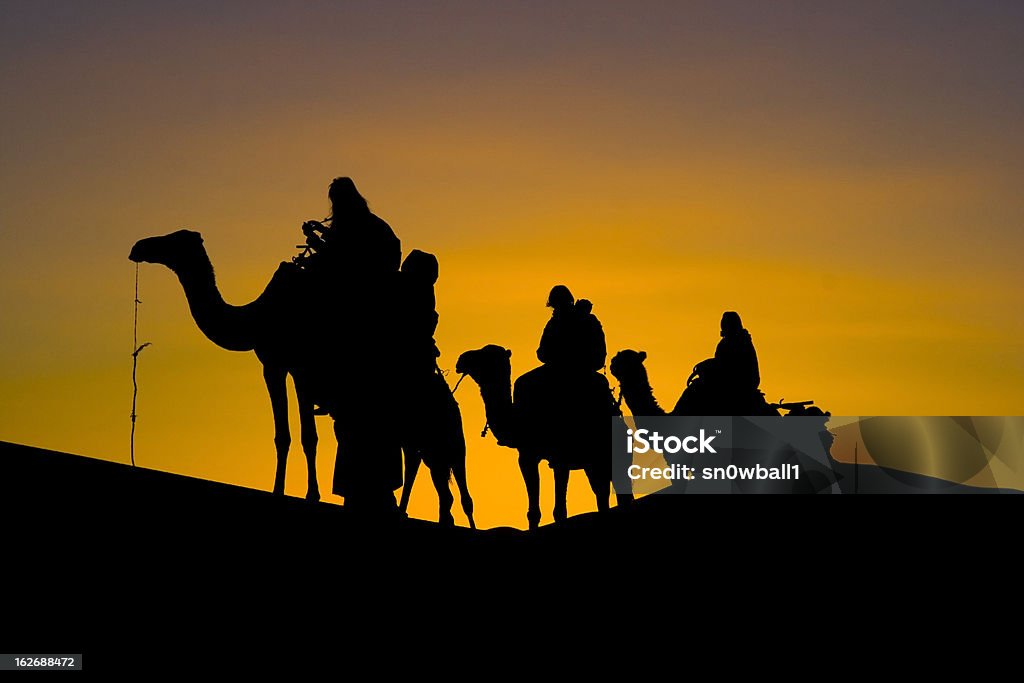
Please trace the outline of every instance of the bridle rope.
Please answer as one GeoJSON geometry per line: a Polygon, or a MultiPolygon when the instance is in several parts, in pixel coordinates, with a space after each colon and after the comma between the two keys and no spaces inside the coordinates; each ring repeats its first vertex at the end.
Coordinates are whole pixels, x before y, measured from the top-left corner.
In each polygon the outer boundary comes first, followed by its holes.
{"type": "Polygon", "coordinates": [[[137,412],[136,410],[138,389],[137,374],[138,357],[142,350],[152,343],[146,342],[141,345],[138,344],[138,312],[141,301],[139,297],[139,264],[136,262],[135,283],[134,308],[133,335],[133,349],[132,356],[133,360],[132,373],[133,393],[131,415],[130,457],[131,465],[135,467],[135,447],[134,442],[136,427],[137,412]]]}

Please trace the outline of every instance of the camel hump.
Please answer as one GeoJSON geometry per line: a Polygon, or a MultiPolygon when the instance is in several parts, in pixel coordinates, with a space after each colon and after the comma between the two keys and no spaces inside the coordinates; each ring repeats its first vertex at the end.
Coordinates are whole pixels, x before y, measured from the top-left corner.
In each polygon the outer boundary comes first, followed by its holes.
{"type": "Polygon", "coordinates": [[[266,304],[275,301],[281,303],[287,302],[294,293],[294,288],[298,286],[302,271],[296,264],[288,262],[281,262],[258,300],[266,304]]]}
{"type": "Polygon", "coordinates": [[[596,372],[567,372],[563,369],[542,365],[520,376],[514,383],[513,402],[522,410],[544,416],[548,419],[555,414],[581,414],[585,416],[606,418],[611,415],[612,402],[610,389],[606,376],[596,372]]]}
{"type": "Polygon", "coordinates": [[[285,261],[280,263],[271,279],[270,285],[288,283],[293,283],[303,275],[302,267],[292,262],[285,261]]]}
{"type": "Polygon", "coordinates": [[[436,283],[439,275],[439,266],[437,258],[434,254],[420,250],[414,249],[406,258],[401,267],[401,273],[408,275],[413,276],[431,284],[436,283]]]}

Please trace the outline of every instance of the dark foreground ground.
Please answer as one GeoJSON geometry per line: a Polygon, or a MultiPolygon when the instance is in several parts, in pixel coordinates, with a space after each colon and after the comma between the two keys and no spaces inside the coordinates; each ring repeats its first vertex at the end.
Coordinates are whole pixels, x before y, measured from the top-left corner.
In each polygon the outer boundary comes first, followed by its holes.
{"type": "MultiPolygon", "coordinates": [[[[471,638],[500,643],[512,633],[535,642],[551,642],[616,623],[625,638],[649,611],[697,620],[697,604],[710,604],[711,613],[760,615],[802,610],[809,615],[855,610],[862,599],[892,591],[893,606],[912,602],[916,580],[941,574],[953,560],[960,566],[982,562],[1020,526],[1018,496],[655,496],[604,514],[586,514],[536,531],[444,529],[418,519],[381,523],[354,516],[338,505],[275,497],[265,492],[0,442],[0,559],[3,569],[1,652],[89,652],[90,669],[189,669],[189,658],[251,666],[264,660],[328,663],[384,640],[389,647],[406,638],[454,653],[471,638]]],[[[859,472],[861,491],[883,473],[859,472]]]]}

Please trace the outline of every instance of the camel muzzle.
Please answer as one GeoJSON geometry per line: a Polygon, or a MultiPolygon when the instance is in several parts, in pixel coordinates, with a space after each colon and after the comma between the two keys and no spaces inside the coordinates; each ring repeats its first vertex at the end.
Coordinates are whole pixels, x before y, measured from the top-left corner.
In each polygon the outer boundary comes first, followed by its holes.
{"type": "Polygon", "coordinates": [[[129,260],[136,263],[140,263],[145,261],[143,254],[144,249],[143,246],[143,241],[138,241],[132,248],[129,255],[129,260]]]}

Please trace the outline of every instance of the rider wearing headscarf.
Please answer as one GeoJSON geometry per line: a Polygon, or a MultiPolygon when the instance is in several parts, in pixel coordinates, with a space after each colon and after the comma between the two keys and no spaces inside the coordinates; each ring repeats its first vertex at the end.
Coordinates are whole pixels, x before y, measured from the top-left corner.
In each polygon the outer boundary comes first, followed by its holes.
{"type": "Polygon", "coordinates": [[[552,315],[545,327],[537,353],[538,360],[549,366],[589,372],[599,371],[604,365],[607,353],[603,328],[592,312],[593,305],[587,300],[576,301],[566,285],[557,285],[550,292],[547,304],[552,310],[552,315]]]}
{"type": "Polygon", "coordinates": [[[760,382],[758,361],[750,333],[743,327],[739,314],[733,311],[728,311],[723,314],[721,321],[721,339],[717,346],[715,354],[715,369],[718,379],[726,390],[744,393],[756,391],[760,382]]]}

